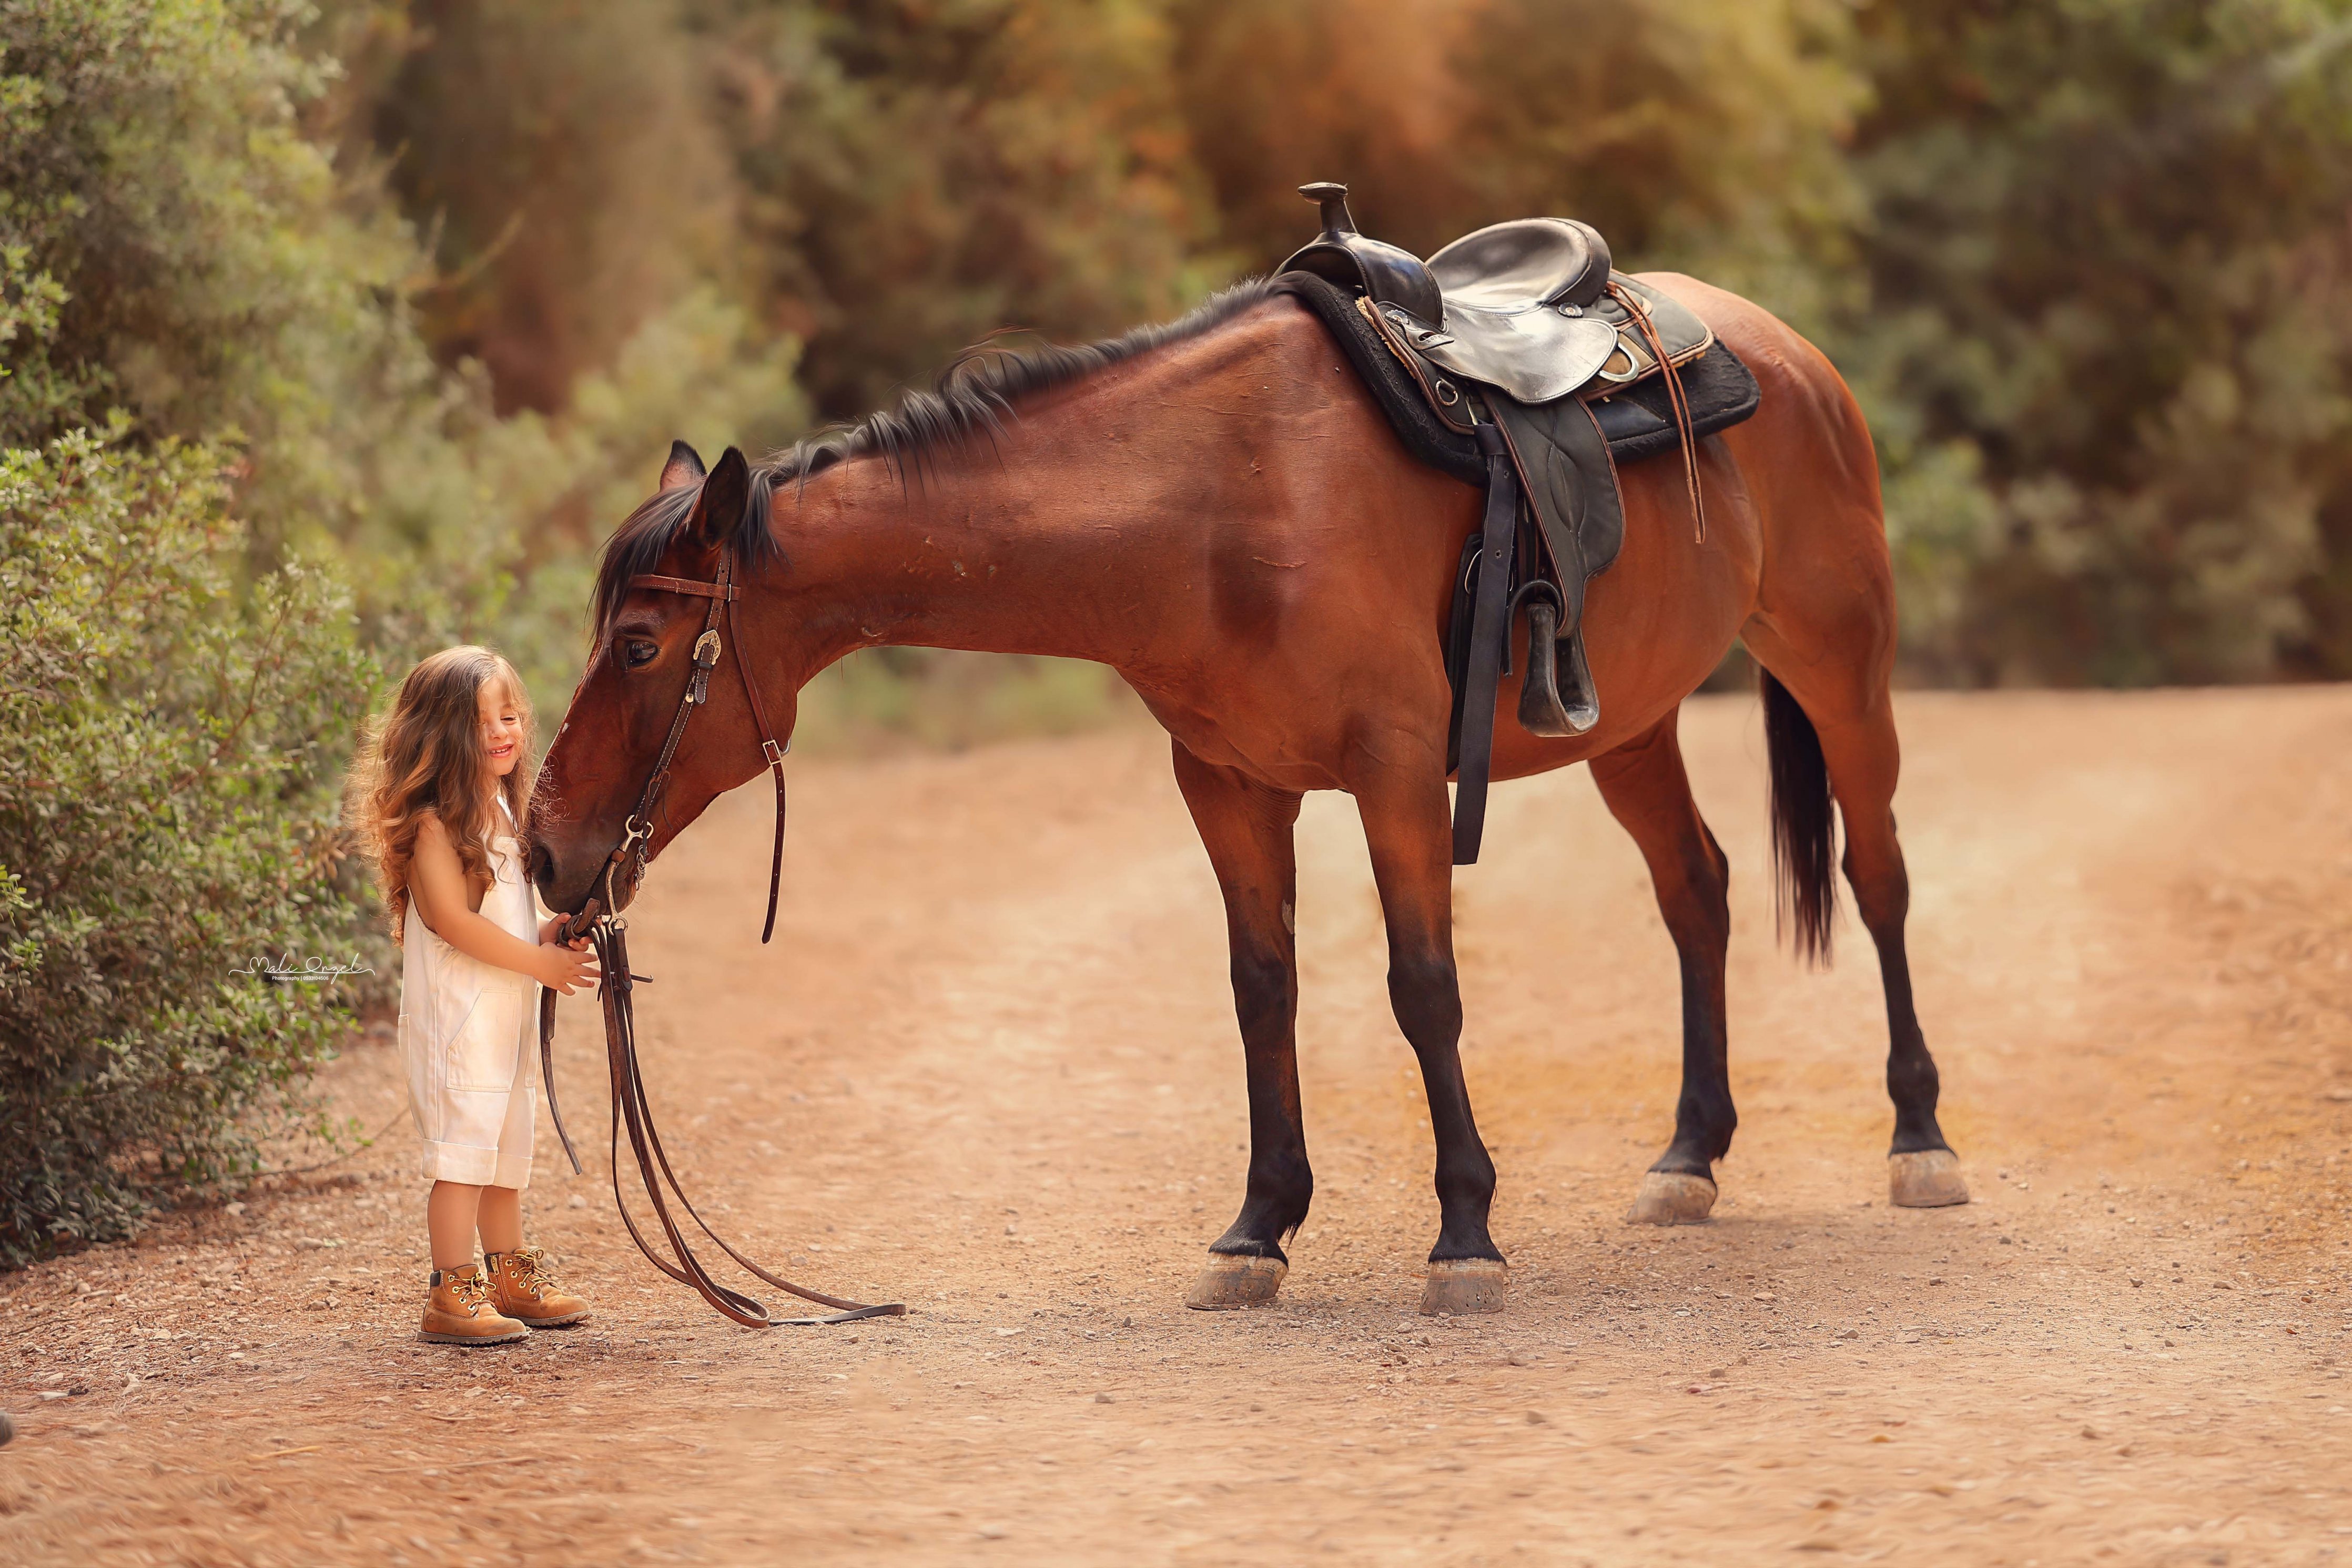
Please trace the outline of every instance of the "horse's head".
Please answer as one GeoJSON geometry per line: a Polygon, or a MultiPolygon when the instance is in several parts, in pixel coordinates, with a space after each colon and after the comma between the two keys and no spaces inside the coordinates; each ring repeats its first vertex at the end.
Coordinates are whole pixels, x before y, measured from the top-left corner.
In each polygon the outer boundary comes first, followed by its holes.
{"type": "MultiPolygon", "coordinates": [[[[648,576],[712,583],[726,556],[736,585],[746,588],[777,555],[768,521],[767,484],[755,479],[740,452],[731,446],[709,473],[689,445],[677,442],[662,472],[659,490],[621,525],[604,549],[594,595],[593,643],[586,668],[539,776],[530,813],[530,873],[549,908],[572,913],[605,891],[601,883],[607,860],[629,831],[630,815],[653,772],[695,673],[695,651],[719,600],[642,584],[648,576]]],[[[754,621],[749,602],[716,622],[722,650],[672,759],[667,784],[650,810],[644,859],[649,860],[720,794],[750,779],[766,766],[760,727],[751,711],[733,630],[754,621]]],[[[797,694],[787,689],[766,696],[779,741],[790,737],[797,694]]],[[[633,864],[615,876],[608,903],[624,908],[634,895],[633,864]]]]}

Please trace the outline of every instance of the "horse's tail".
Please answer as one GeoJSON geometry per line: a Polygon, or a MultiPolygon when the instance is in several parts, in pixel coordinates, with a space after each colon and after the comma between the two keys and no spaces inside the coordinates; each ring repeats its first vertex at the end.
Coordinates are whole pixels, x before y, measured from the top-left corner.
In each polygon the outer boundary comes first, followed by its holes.
{"type": "Polygon", "coordinates": [[[1792,695],[1769,672],[1759,669],[1769,764],[1769,810],[1772,823],[1772,854],[1776,888],[1776,933],[1790,940],[1796,954],[1810,964],[1827,967],[1832,957],[1832,927],[1836,913],[1832,792],[1822,749],[1814,725],[1792,695]]]}

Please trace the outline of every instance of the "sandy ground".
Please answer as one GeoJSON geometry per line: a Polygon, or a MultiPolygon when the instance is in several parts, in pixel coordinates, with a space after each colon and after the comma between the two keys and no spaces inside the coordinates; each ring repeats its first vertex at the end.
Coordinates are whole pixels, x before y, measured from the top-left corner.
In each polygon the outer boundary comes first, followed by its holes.
{"type": "MultiPolygon", "coordinates": [[[[1744,1120],[1711,1224],[1637,1231],[1618,1218],[1668,1131],[1677,1048],[1674,957],[1638,860],[1580,770],[1502,789],[1485,864],[1458,876],[1469,1080],[1502,1175],[1495,1234],[1514,1265],[1506,1315],[1430,1321],[1412,1312],[1435,1215],[1417,1076],[1386,1012],[1378,914],[1349,802],[1312,799],[1302,825],[1300,1056],[1319,1189],[1278,1307],[1188,1313],[1181,1291],[1239,1199],[1245,1110],[1215,890],[1151,731],[863,765],[799,765],[780,940],[756,946],[767,809],[756,788],[723,803],[658,865],[635,925],[650,1082],[690,1186],[751,1248],[830,1290],[905,1298],[911,1316],[834,1329],[740,1330],[652,1273],[614,1218],[600,1146],[583,1179],[541,1166],[534,1225],[598,1314],[509,1351],[461,1353],[414,1342],[425,1253],[406,1129],[333,1172],[0,1281],[0,1397],[22,1433],[0,1456],[0,1560],[14,1563],[428,1562],[502,1548],[529,1562],[1750,1563],[1780,1555],[1979,1564],[2352,1562],[2352,688],[2202,694],[1906,697],[1903,796],[1920,1004],[1976,1203],[1935,1213],[1887,1207],[1876,971],[1850,917],[1838,967],[1808,975],[1774,948],[1766,894],[1761,728],[1750,699],[1694,700],[1685,727],[1697,792],[1734,862],[1733,1078],[1744,1120]]],[[[374,1042],[335,1066],[336,1092],[374,1125],[401,1103],[391,1049],[374,1042]]],[[[604,1127],[592,1009],[571,1005],[560,1066],[580,1124],[604,1127]]]]}

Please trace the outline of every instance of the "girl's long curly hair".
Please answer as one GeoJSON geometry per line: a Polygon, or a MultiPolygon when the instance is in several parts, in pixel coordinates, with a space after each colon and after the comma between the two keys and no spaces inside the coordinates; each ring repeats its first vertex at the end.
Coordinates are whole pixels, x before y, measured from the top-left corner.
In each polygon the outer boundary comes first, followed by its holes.
{"type": "Polygon", "coordinates": [[[409,874],[417,833],[425,814],[436,815],[447,828],[469,882],[486,887],[494,878],[489,842],[504,831],[490,800],[492,781],[478,715],[479,694],[487,685],[499,684],[523,721],[517,766],[495,786],[503,794],[520,834],[531,787],[534,729],[528,695],[512,664],[493,650],[468,644],[446,650],[422,660],[405,677],[389,711],[368,727],[352,769],[346,800],[350,818],[376,869],[394,940],[402,940],[410,903],[409,874]]]}

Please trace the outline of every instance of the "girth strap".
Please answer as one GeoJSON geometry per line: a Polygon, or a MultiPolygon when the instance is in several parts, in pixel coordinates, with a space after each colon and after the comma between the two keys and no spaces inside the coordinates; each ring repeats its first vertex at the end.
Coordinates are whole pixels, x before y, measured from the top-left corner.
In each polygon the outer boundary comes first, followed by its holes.
{"type": "Polygon", "coordinates": [[[1487,464],[1486,505],[1478,555],[1475,605],[1458,748],[1453,860],[1456,865],[1475,863],[1480,848],[1491,768],[1493,734],[1502,664],[1509,634],[1508,577],[1519,503],[1518,477],[1507,444],[1494,424],[1481,421],[1475,432],[1487,464]]]}

